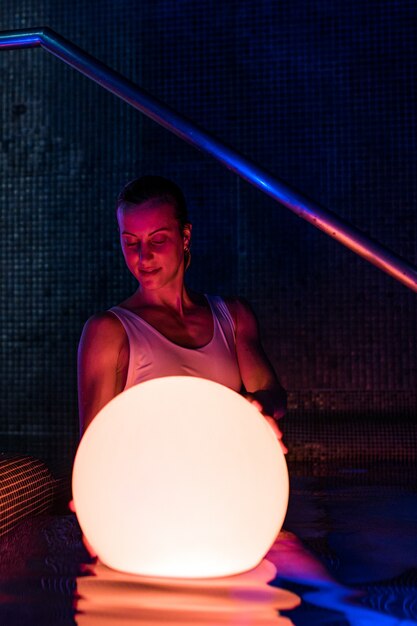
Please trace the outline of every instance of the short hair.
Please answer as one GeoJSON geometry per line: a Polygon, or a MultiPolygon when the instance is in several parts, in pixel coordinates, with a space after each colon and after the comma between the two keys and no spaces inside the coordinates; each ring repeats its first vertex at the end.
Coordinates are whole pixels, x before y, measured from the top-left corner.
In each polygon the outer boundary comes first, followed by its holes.
{"type": "Polygon", "coordinates": [[[139,205],[151,200],[154,200],[171,204],[175,210],[175,216],[182,232],[185,225],[189,223],[188,212],[185,198],[183,192],[175,183],[170,180],[160,176],[143,176],[127,183],[118,195],[117,204],[117,209],[122,209],[129,206],[139,205]]]}

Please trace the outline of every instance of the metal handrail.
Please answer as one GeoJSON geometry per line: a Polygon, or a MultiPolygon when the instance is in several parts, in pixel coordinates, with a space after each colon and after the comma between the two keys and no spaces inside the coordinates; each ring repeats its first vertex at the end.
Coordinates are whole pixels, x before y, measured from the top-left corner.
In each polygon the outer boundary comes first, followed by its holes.
{"type": "Polygon", "coordinates": [[[44,27],[39,29],[15,30],[0,33],[0,48],[15,49],[41,46],[63,61],[68,64],[193,146],[200,149],[214,157],[229,169],[307,221],[411,289],[417,292],[417,268],[363,233],[331,212],[319,206],[292,189],[256,164],[247,159],[147,93],[132,82],[99,61],[49,28],[44,27]]]}

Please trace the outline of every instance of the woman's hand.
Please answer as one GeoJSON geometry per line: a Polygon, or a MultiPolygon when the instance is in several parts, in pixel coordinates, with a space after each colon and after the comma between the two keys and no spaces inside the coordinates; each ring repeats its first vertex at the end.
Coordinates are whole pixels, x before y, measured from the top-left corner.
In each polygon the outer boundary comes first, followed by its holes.
{"type": "MultiPolygon", "coordinates": [[[[82,535],[82,541],[84,545],[84,546],[92,559],[98,558],[96,553],[91,546],[85,536],[86,535],[82,535]]],[[[73,499],[68,503],[68,507],[71,512],[76,514],[75,504],[73,499]]]]}
{"type": "Polygon", "coordinates": [[[282,440],[283,435],[277,424],[277,420],[281,418],[285,413],[285,403],[281,402],[275,403],[273,401],[273,394],[265,389],[254,393],[246,393],[245,398],[258,409],[271,427],[276,436],[284,454],[288,453],[288,450],[282,440]]]}

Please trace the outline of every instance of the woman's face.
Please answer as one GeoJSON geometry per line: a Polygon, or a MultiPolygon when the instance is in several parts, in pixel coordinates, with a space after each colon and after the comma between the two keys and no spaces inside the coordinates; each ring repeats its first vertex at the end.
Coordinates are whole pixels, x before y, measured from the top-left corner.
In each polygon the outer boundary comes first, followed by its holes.
{"type": "Polygon", "coordinates": [[[180,286],[182,282],[184,273],[184,247],[189,245],[191,230],[191,226],[187,225],[181,234],[178,221],[175,216],[175,209],[171,204],[155,200],[151,200],[141,204],[118,209],[118,219],[122,250],[128,268],[144,289],[157,289],[177,281],[180,286]]]}

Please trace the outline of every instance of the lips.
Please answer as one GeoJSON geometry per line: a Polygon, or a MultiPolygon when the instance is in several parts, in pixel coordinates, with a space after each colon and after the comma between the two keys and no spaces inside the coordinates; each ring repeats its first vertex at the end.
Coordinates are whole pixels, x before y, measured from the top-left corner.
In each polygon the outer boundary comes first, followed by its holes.
{"type": "Polygon", "coordinates": [[[149,275],[150,275],[154,274],[158,272],[160,268],[140,268],[139,271],[140,274],[149,275]]]}

